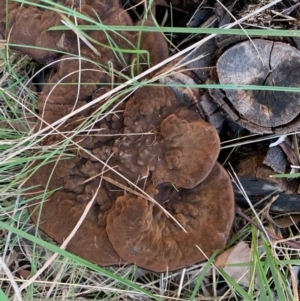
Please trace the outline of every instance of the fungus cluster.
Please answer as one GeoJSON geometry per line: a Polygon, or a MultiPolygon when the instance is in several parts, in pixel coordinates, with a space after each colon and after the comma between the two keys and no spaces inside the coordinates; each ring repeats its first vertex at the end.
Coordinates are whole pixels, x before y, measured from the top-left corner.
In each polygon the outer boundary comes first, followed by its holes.
{"type": "MultiPolygon", "coordinates": [[[[202,120],[198,113],[187,108],[168,87],[145,87],[138,89],[126,104],[120,103],[117,111],[95,120],[88,132],[79,128],[83,120],[97,113],[98,105],[91,106],[61,123],[57,129],[43,139],[42,144],[52,146],[64,139],[61,133],[69,133],[76,129],[78,134],[71,139],[80,146],[81,150],[68,149],[70,156],[47,164],[36,162],[36,171],[28,178],[26,185],[30,196],[49,190],[55,191],[45,199],[30,201],[29,211],[32,219],[42,230],[59,243],[63,242],[73,229],[91,198],[95,196],[94,202],[81,226],[67,246],[68,250],[102,266],[134,263],[138,266],[158,272],[186,267],[209,257],[215,250],[224,248],[230,233],[234,215],[234,200],[231,182],[225,170],[216,162],[220,147],[219,137],[214,127],[202,120]],[[166,211],[174,218],[167,216],[166,211]]],[[[59,32],[47,31],[50,27],[59,24],[61,16],[54,12],[25,6],[10,6],[9,25],[11,42],[54,49],[54,52],[24,47],[17,48],[44,64],[54,62],[52,66],[56,71],[39,96],[39,120],[36,131],[66,116],[109,89],[106,84],[112,82],[111,75],[99,66],[110,63],[119,71],[135,60],[134,54],[127,54],[120,59],[117,53],[102,46],[109,44],[107,36],[101,31],[89,32],[90,36],[101,43],[93,45],[101,55],[97,55],[81,41],[81,59],[64,55],[60,52],[79,54],[77,36],[69,31],[59,32]],[[22,37],[17,36],[22,25],[22,37]],[[31,22],[25,22],[30,14],[31,22]],[[25,32],[30,33],[27,41],[25,32]]],[[[72,2],[80,12],[94,19],[101,17],[103,24],[130,25],[132,21],[127,13],[119,6],[118,1],[106,0],[93,1],[85,0],[80,7],[78,2],[72,2]]],[[[157,33],[143,33],[141,40],[142,48],[150,53],[150,63],[155,64],[166,57],[168,48],[164,37],[157,33]],[[153,40],[157,42],[158,48],[153,48],[153,40]]],[[[110,37],[121,50],[137,44],[138,36],[123,33],[129,39],[125,40],[113,32],[110,37]]],[[[67,0],[63,5],[70,6],[67,0]]]]}
{"type": "Polygon", "coordinates": [[[41,215],[38,202],[33,202],[29,209],[35,222],[40,218],[39,227],[61,244],[75,225],[88,202],[97,191],[93,206],[84,222],[68,246],[68,250],[103,266],[126,263],[134,263],[140,266],[157,272],[182,268],[203,260],[216,250],[224,247],[229,236],[234,214],[234,197],[230,179],[226,172],[216,160],[219,152],[219,139],[216,129],[200,118],[198,114],[181,105],[169,87],[145,87],[138,90],[126,104],[123,116],[119,116],[124,123],[121,127],[113,126],[115,120],[107,118],[98,128],[105,126],[108,131],[113,130],[125,135],[100,141],[88,142],[86,148],[91,152],[90,156],[76,156],[71,159],[63,160],[43,166],[29,179],[27,185],[39,189],[64,187],[52,195],[42,205],[41,215]],[[106,169],[102,161],[110,157],[109,164],[127,179],[122,178],[113,171],[106,169]],[[148,195],[135,194],[129,180],[145,191],[148,195]],[[105,176],[98,193],[97,189],[101,176],[95,177],[104,171],[105,176]],[[112,182],[128,187],[129,192],[124,192],[112,182]],[[165,214],[160,205],[169,212],[179,224],[165,214]],[[148,198],[153,198],[157,204],[148,198]]]}

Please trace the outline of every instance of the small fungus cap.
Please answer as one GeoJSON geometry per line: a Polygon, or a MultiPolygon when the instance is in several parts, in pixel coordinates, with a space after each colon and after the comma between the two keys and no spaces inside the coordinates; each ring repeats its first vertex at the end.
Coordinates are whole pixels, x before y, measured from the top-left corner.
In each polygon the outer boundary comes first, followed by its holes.
{"type": "Polygon", "coordinates": [[[193,120],[193,112],[185,108],[181,108],[180,110],[164,119],[161,124],[160,129],[163,138],[161,142],[163,157],[157,164],[156,168],[152,174],[152,180],[156,185],[161,183],[168,182],[172,183],[177,187],[192,189],[207,177],[214,165],[219,154],[220,146],[220,142],[219,137],[215,128],[200,118],[193,120]]]}

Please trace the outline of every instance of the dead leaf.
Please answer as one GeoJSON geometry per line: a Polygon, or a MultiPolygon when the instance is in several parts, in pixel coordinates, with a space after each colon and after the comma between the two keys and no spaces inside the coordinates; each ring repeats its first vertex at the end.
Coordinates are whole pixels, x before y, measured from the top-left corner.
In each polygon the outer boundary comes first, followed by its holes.
{"type": "Polygon", "coordinates": [[[18,271],[18,273],[22,280],[23,279],[29,279],[31,275],[31,272],[27,270],[22,269],[18,271]]]}
{"type": "Polygon", "coordinates": [[[232,279],[240,284],[248,285],[250,280],[249,278],[249,274],[251,255],[251,250],[249,246],[244,242],[239,242],[237,245],[229,249],[220,255],[216,259],[215,266],[218,268],[222,268],[232,279]],[[236,266],[230,266],[234,264],[236,266]]]}

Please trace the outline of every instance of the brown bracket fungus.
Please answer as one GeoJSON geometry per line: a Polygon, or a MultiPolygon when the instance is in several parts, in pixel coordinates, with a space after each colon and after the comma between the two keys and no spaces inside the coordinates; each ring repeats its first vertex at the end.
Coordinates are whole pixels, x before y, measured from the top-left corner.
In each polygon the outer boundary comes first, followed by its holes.
{"type": "MultiPolygon", "coordinates": [[[[106,90],[108,86],[113,86],[112,82],[117,83],[125,80],[117,74],[111,74],[111,70],[126,70],[134,58],[133,52],[138,41],[138,35],[121,31],[117,33],[112,31],[96,30],[88,31],[88,35],[95,41],[93,45],[95,52],[90,49],[82,40],[79,46],[76,34],[72,30],[61,31],[49,30],[52,26],[61,25],[62,14],[50,9],[43,10],[33,6],[9,5],[10,11],[6,34],[10,42],[16,44],[15,48],[44,64],[56,62],[50,66],[56,70],[39,96],[40,124],[35,128],[38,130],[62,118],[83,106],[92,98],[94,93],[102,89],[106,90]],[[71,53],[65,56],[61,53],[71,53]],[[80,50],[80,57],[76,57],[80,50]]],[[[86,16],[98,21],[100,18],[103,25],[132,25],[133,23],[128,13],[121,8],[119,0],[83,0],[82,2],[62,1],[62,5],[70,6],[86,16]]],[[[150,33],[142,34],[140,49],[149,52],[151,64],[155,64],[168,57],[168,45],[162,33],[150,33]],[[160,51],[153,47],[153,40],[159,41],[160,51]]],[[[78,124],[74,120],[89,117],[93,110],[85,110],[81,116],[75,116],[70,124],[70,120],[60,125],[58,129],[65,132],[74,130],[78,124]]],[[[46,145],[53,144],[59,140],[59,135],[53,134],[42,141],[46,145]]],[[[76,22],[80,25],[89,22],[79,18],[76,22]]],[[[5,16],[1,14],[0,26],[5,16]]]]}
{"type": "MultiPolygon", "coordinates": [[[[140,33],[136,33],[134,36],[134,43],[139,50],[140,48],[143,52],[147,51],[147,54],[145,53],[133,56],[131,61],[136,63],[137,64],[136,69],[144,70],[150,67],[154,66],[164,60],[167,59],[169,51],[168,46],[166,42],[165,36],[158,32],[144,32],[140,33]],[[150,62],[150,66],[148,65],[150,62]]],[[[154,22],[150,20],[146,20],[143,22],[138,22],[135,26],[155,26],[154,22]]],[[[158,71],[156,69],[155,73],[158,71]]]]}
{"type": "Polygon", "coordinates": [[[234,197],[230,178],[224,169],[217,162],[207,178],[192,190],[181,189],[177,192],[169,183],[166,187],[158,186],[158,190],[170,190],[168,197],[163,204],[170,214],[174,216],[187,232],[183,231],[171,218],[167,218],[159,208],[149,201],[129,194],[117,199],[113,210],[108,214],[107,223],[107,233],[112,244],[119,255],[142,267],[159,272],[182,268],[204,260],[212,254],[215,250],[224,248],[228,238],[235,213],[233,202],[234,197]]]}
{"type": "MultiPolygon", "coordinates": [[[[185,231],[156,204],[145,197],[133,195],[134,187],[130,187],[127,182],[111,171],[106,171],[94,203],[82,225],[67,247],[70,251],[103,266],[134,263],[141,267],[159,272],[178,269],[203,260],[211,255],[215,250],[224,248],[229,236],[234,216],[234,201],[233,190],[230,179],[226,172],[216,161],[219,151],[219,139],[215,129],[200,118],[198,114],[181,105],[176,99],[172,90],[166,87],[147,87],[139,89],[127,103],[123,114],[125,127],[118,131],[128,134],[123,138],[112,138],[108,141],[97,142],[97,138],[86,146],[94,154],[106,154],[106,159],[114,151],[114,156],[110,159],[109,164],[143,189],[175,218],[185,231]],[[125,194],[119,187],[125,187],[130,192],[125,194]],[[154,135],[145,135],[154,129],[154,135]]],[[[97,176],[106,168],[102,163],[89,157],[76,155],[73,159],[63,160],[43,166],[28,180],[27,187],[36,187],[30,191],[35,194],[40,190],[61,188],[40,204],[33,201],[29,207],[33,221],[36,223],[40,214],[39,228],[60,243],[67,237],[83,212],[86,205],[96,192],[100,180],[97,176]],[[51,181],[47,187],[49,177],[51,181]]],[[[109,120],[102,120],[110,129],[109,120]]]]}
{"type": "MultiPolygon", "coordinates": [[[[93,168],[86,174],[81,171],[89,161],[79,157],[75,157],[70,160],[60,160],[57,164],[53,163],[47,164],[39,168],[37,172],[31,177],[26,185],[29,187],[37,187],[29,191],[33,193],[41,193],[41,191],[62,188],[43,201],[32,201],[28,209],[31,215],[31,219],[36,223],[39,221],[38,227],[61,245],[73,229],[80,218],[87,204],[91,199],[100,181],[89,182],[83,185],[83,182],[96,173],[101,172],[102,167],[97,164],[91,164],[93,168]],[[50,179],[49,185],[46,185],[49,179],[50,179]]],[[[98,193],[96,200],[85,219],[73,238],[69,243],[67,247],[69,251],[93,262],[103,266],[120,264],[125,263],[115,251],[107,237],[105,223],[99,221],[99,215],[104,215],[112,206],[113,200],[118,197],[121,193],[112,192],[112,186],[108,183],[104,183],[104,185],[98,193]],[[101,203],[105,202],[106,209],[101,203]]]]}
{"type": "MultiPolygon", "coordinates": [[[[234,200],[231,182],[225,170],[216,162],[220,148],[219,137],[214,127],[202,120],[198,113],[187,108],[168,87],[142,87],[125,103],[119,103],[118,111],[105,116],[98,113],[100,104],[94,104],[60,123],[58,128],[48,131],[42,141],[43,146],[55,147],[76,131],[69,144],[64,150],[70,158],[58,157],[47,163],[36,162],[34,166],[37,170],[26,179],[27,197],[39,199],[29,201],[28,209],[32,219],[38,227],[60,244],[67,238],[82,215],[89,201],[95,196],[94,202],[85,219],[67,246],[67,250],[102,266],[134,263],[144,268],[159,272],[178,269],[203,260],[211,255],[215,250],[224,248],[229,236],[234,214],[234,200]],[[137,188],[146,192],[148,196],[137,192],[137,188]],[[166,209],[174,218],[166,217],[166,209]],[[103,161],[114,169],[110,171],[103,161]],[[85,122],[89,122],[88,128],[84,128],[85,122]]],[[[114,81],[123,81],[119,76],[134,60],[134,56],[127,52],[122,56],[102,44],[109,45],[108,38],[102,30],[88,32],[90,36],[101,43],[93,45],[101,55],[99,57],[80,41],[81,56],[80,61],[74,56],[64,56],[60,53],[26,47],[17,48],[22,52],[45,64],[61,58],[53,67],[56,71],[39,96],[39,121],[35,129],[36,132],[56,122],[89,102],[102,89],[106,91],[112,83],[111,75],[104,67],[111,63],[112,69],[120,71],[114,75],[114,81]]],[[[47,31],[50,27],[60,24],[60,15],[50,10],[42,10],[24,5],[16,9],[12,7],[7,31],[11,29],[10,42],[49,48],[77,55],[78,51],[77,37],[72,31],[60,32],[47,31]],[[31,12],[33,16],[31,22],[25,22],[31,12]],[[30,37],[23,34],[29,31],[30,37]]],[[[132,21],[126,11],[120,8],[118,0],[83,0],[80,13],[95,19],[99,17],[104,24],[131,25],[132,21]]],[[[140,40],[142,49],[150,52],[150,64],[156,64],[167,57],[168,51],[167,43],[161,33],[143,33],[140,40]],[[153,47],[153,40],[159,41],[160,48],[153,47]]],[[[128,40],[123,40],[119,34],[110,33],[116,47],[133,50],[138,42],[137,35],[124,33],[128,40]]],[[[73,1],[62,1],[65,6],[73,5],[73,1]]]]}
{"type": "Polygon", "coordinates": [[[169,115],[161,124],[160,128],[163,139],[162,144],[163,149],[162,152],[164,155],[158,163],[156,169],[153,173],[152,179],[155,184],[167,182],[173,183],[177,187],[192,189],[206,178],[210,172],[216,160],[219,153],[219,147],[220,141],[215,129],[207,123],[201,119],[193,120],[194,112],[184,108],[174,114],[169,115]]]}
{"type": "MultiPolygon", "coordinates": [[[[63,10],[59,13],[49,5],[49,9],[39,9],[38,7],[27,5],[14,5],[9,4],[9,14],[6,34],[10,44],[16,44],[12,47],[19,51],[30,56],[41,63],[46,64],[51,63],[60,57],[64,53],[79,54],[77,36],[70,30],[63,31],[57,30],[49,30],[50,28],[61,24],[63,10]]],[[[94,0],[72,1],[65,0],[61,5],[75,9],[84,15],[98,21],[100,17],[102,24],[121,25],[132,25],[131,19],[126,11],[121,8],[118,0],[94,0]]],[[[115,65],[119,66],[119,62],[109,47],[103,47],[103,45],[109,45],[108,35],[101,30],[89,31],[89,35],[99,43],[94,46],[98,52],[96,56],[85,43],[81,43],[80,48],[80,54],[96,60],[104,61],[111,60],[115,65]]],[[[115,43],[120,49],[132,48],[130,45],[130,36],[125,32],[120,32],[126,39],[117,34],[110,32],[109,39],[115,43]]],[[[4,27],[2,24],[6,18],[6,14],[0,14],[0,34],[4,33],[4,27]]],[[[79,25],[90,23],[78,17],[75,22],[79,25]]],[[[2,1],[3,10],[5,13],[5,1],[2,1]]],[[[130,55],[124,55],[128,61],[130,55]]]]}
{"type": "Polygon", "coordinates": [[[149,87],[145,88],[140,88],[132,98],[127,103],[124,113],[125,133],[148,133],[154,130],[153,135],[145,135],[144,137],[128,135],[119,141],[114,149],[116,156],[120,159],[119,169],[135,182],[140,177],[144,177],[151,171],[152,174],[151,179],[155,185],[166,182],[170,182],[179,187],[186,188],[193,188],[207,177],[215,162],[219,153],[219,138],[216,129],[201,119],[198,114],[182,106],[176,99],[171,89],[164,87],[149,87]],[[160,132],[157,130],[160,125],[160,132]]]}
{"type": "MultiPolygon", "coordinates": [[[[220,84],[250,85],[280,86],[289,87],[299,87],[300,83],[300,52],[295,48],[285,43],[259,39],[252,40],[240,43],[228,49],[219,59],[217,63],[217,71],[220,84]]],[[[293,130],[299,127],[300,115],[300,94],[295,92],[275,91],[269,91],[233,89],[234,90],[226,90],[226,97],[212,91],[212,96],[227,113],[239,124],[253,132],[262,133],[281,133],[293,130]]]]}

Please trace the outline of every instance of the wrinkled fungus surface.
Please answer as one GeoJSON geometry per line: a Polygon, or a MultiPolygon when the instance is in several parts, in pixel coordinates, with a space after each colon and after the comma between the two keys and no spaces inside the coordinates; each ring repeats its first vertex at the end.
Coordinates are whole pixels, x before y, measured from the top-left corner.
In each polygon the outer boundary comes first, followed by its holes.
{"type": "MultiPolygon", "coordinates": [[[[164,87],[157,88],[149,87],[139,89],[127,103],[123,115],[124,125],[117,130],[128,135],[103,141],[99,140],[88,141],[86,147],[95,155],[83,157],[77,156],[71,159],[60,160],[42,167],[29,179],[27,186],[36,187],[35,192],[46,189],[48,178],[52,178],[47,189],[63,188],[49,197],[43,204],[39,227],[61,244],[77,222],[87,203],[96,192],[100,179],[94,176],[106,170],[105,177],[129,187],[126,181],[108,169],[96,158],[105,160],[113,153],[109,163],[119,172],[143,189],[172,215],[186,231],[182,230],[175,221],[165,215],[161,208],[146,198],[125,192],[104,179],[93,206],[83,224],[68,246],[69,250],[103,266],[126,263],[134,263],[141,267],[156,271],[175,270],[203,260],[215,250],[223,248],[229,236],[234,214],[234,198],[231,182],[226,172],[216,161],[219,150],[219,140],[215,129],[200,118],[198,114],[181,105],[176,99],[171,89],[164,87]],[[145,105],[152,102],[152,110],[145,109],[145,105]]],[[[33,206],[29,207],[34,222],[38,221],[39,205],[33,201],[33,206]]],[[[99,127],[113,128],[114,121],[103,120],[99,127]]]]}
{"type": "Polygon", "coordinates": [[[156,205],[144,199],[128,194],[117,199],[113,210],[107,215],[107,232],[110,240],[116,251],[122,258],[126,258],[140,266],[159,272],[167,270],[172,270],[188,266],[206,259],[207,254],[212,254],[214,250],[224,248],[230,231],[234,215],[233,192],[230,188],[231,182],[226,172],[217,162],[207,178],[193,189],[181,189],[177,192],[170,183],[158,185],[155,197],[159,198],[159,194],[167,192],[168,198],[164,200],[164,206],[177,220],[185,229],[186,233],[171,219],[167,217],[156,205]],[[202,254],[197,247],[201,248],[202,254]]]}
{"type": "MultiPolygon", "coordinates": [[[[53,63],[54,72],[40,94],[38,100],[39,118],[35,131],[43,130],[45,136],[42,140],[42,146],[56,147],[68,137],[70,142],[65,150],[69,156],[59,155],[46,164],[39,161],[34,164],[35,169],[26,182],[28,197],[39,199],[30,202],[28,209],[34,222],[38,223],[38,227],[59,243],[63,243],[75,226],[90,200],[95,196],[93,204],[82,224],[67,246],[67,250],[102,266],[134,263],[141,267],[159,272],[178,269],[203,260],[216,250],[224,247],[229,236],[234,214],[234,202],[232,185],[226,171],[216,162],[220,147],[219,137],[214,127],[202,120],[199,114],[185,106],[169,87],[141,87],[125,102],[119,100],[114,103],[116,110],[110,113],[99,112],[100,103],[86,106],[92,100],[102,95],[123,79],[117,73],[112,76],[111,69],[126,73],[131,64],[137,71],[136,62],[142,63],[141,70],[147,69],[147,63],[153,66],[168,56],[168,46],[162,34],[158,33],[129,34],[125,32],[118,34],[110,32],[110,40],[116,48],[132,50],[140,46],[142,55],[138,59],[133,52],[119,53],[102,45],[109,45],[107,35],[101,30],[87,32],[98,43],[93,44],[97,52],[91,50],[84,42],[80,42],[80,59],[75,55],[79,54],[77,36],[71,31],[48,31],[50,27],[60,24],[61,16],[51,10],[16,4],[9,6],[9,23],[5,34],[4,15],[0,13],[0,34],[7,36],[17,49],[43,64],[53,63]],[[148,195],[135,194],[137,187],[148,195]],[[178,222],[167,216],[163,209],[168,211],[178,222]],[[85,109],[76,114],[73,113],[84,105],[85,109]],[[89,120],[88,128],[81,126],[89,120]],[[38,49],[35,46],[54,50],[38,49]],[[109,71],[103,67],[110,65],[109,71]]],[[[80,1],[62,1],[60,4],[80,10],[82,14],[106,24],[121,25],[131,25],[132,21],[126,11],[121,8],[118,0],[84,0],[80,1]]],[[[146,25],[154,25],[149,20],[146,25]]]]}
{"type": "MultiPolygon", "coordinates": [[[[287,87],[299,87],[300,83],[300,53],[296,48],[284,43],[259,39],[240,43],[228,49],[220,58],[217,63],[217,73],[221,84],[250,85],[255,85],[287,87]]],[[[299,93],[280,91],[270,91],[233,89],[231,90],[226,90],[226,95],[231,104],[226,104],[223,99],[219,97],[214,98],[233,118],[243,126],[252,131],[262,133],[275,131],[280,132],[299,126],[300,100],[299,93]]]]}
{"type": "Polygon", "coordinates": [[[128,102],[124,114],[125,132],[130,134],[119,141],[114,149],[116,154],[120,159],[121,164],[119,166],[120,170],[130,178],[133,174],[137,174],[142,177],[148,175],[151,170],[152,180],[156,185],[166,182],[170,182],[177,186],[185,188],[193,188],[203,180],[208,174],[216,161],[219,151],[219,147],[220,141],[215,128],[211,126],[200,118],[198,114],[180,105],[170,88],[156,87],[158,88],[143,88],[139,89],[133,98],[128,102]],[[152,133],[154,135],[144,135],[144,137],[131,136],[130,133],[152,133]]]}
{"type": "MultiPolygon", "coordinates": [[[[53,6],[49,6],[49,9],[41,9],[34,6],[13,4],[9,3],[9,9],[8,22],[6,30],[7,37],[9,38],[9,43],[14,44],[14,48],[44,64],[52,63],[55,60],[63,53],[71,53],[78,54],[79,50],[77,38],[75,34],[71,31],[63,31],[49,30],[52,26],[62,25],[62,17],[53,6]]],[[[75,9],[84,15],[94,20],[101,19],[104,24],[119,25],[132,25],[131,19],[125,10],[121,9],[120,4],[118,0],[94,0],[72,1],[65,0],[58,4],[75,9]]],[[[99,43],[93,46],[99,51],[100,55],[94,55],[95,60],[111,59],[117,64],[116,56],[115,58],[110,49],[101,45],[109,45],[108,39],[104,31],[89,31],[89,35],[99,43]]],[[[118,34],[110,33],[109,37],[117,44],[114,45],[123,48],[128,48],[130,44],[130,37],[124,32],[120,33],[126,38],[120,38],[118,34]]],[[[0,15],[0,34],[5,36],[6,4],[6,0],[1,0],[3,11],[0,15]]],[[[83,42],[80,46],[80,53],[84,56],[92,56],[91,49],[83,42]]],[[[77,17],[76,24],[92,24],[77,17]]]]}

